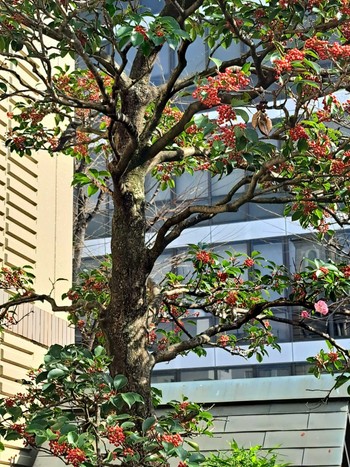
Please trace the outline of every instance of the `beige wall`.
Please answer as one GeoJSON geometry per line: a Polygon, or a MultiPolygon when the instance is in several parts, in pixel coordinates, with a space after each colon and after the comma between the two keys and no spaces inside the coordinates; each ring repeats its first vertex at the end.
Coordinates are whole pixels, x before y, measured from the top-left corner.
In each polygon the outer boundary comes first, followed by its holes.
{"type": "MultiPolygon", "coordinates": [[[[32,368],[39,367],[47,348],[34,343],[10,332],[5,332],[0,335],[1,342],[0,353],[0,394],[6,397],[18,392],[23,392],[23,388],[19,382],[22,379],[27,379],[27,372],[32,368]]],[[[0,465],[10,465],[10,459],[16,459],[23,444],[20,440],[18,443],[12,441],[5,443],[6,450],[0,453],[0,465]]]]}
{"type": "MultiPolygon", "coordinates": [[[[71,280],[72,244],[72,195],[71,182],[73,167],[72,159],[62,155],[51,157],[44,152],[38,152],[32,157],[21,157],[9,153],[4,143],[9,126],[7,112],[12,110],[13,101],[0,102],[0,267],[31,265],[36,278],[35,289],[38,293],[50,293],[53,283],[62,277],[66,281],[58,281],[52,294],[59,303],[63,292],[68,290],[71,280]]],[[[20,320],[18,324],[0,336],[0,397],[24,391],[17,381],[25,377],[28,369],[39,366],[48,346],[53,343],[66,344],[74,342],[74,329],[69,327],[64,313],[55,314],[42,304],[31,303],[18,307],[17,316],[20,320]]],[[[0,454],[0,465],[10,465],[9,459],[18,453],[22,443],[17,444],[7,443],[5,452],[0,454]]],[[[34,84],[35,78],[29,71],[22,68],[23,76],[34,84]]],[[[0,290],[0,304],[8,300],[6,294],[0,290]]]]}

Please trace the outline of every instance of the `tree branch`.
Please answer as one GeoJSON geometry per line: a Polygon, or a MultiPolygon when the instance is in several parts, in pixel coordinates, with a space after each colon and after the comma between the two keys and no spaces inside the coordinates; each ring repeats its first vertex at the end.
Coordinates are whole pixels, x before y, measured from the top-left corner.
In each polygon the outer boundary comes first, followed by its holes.
{"type": "Polygon", "coordinates": [[[280,298],[270,302],[262,302],[254,305],[250,310],[243,314],[242,318],[238,319],[234,322],[225,323],[213,325],[200,334],[190,339],[171,345],[167,349],[160,351],[156,351],[153,355],[155,363],[158,363],[172,360],[182,353],[207,344],[210,342],[211,338],[219,333],[240,329],[243,325],[251,320],[256,318],[267,309],[284,306],[294,307],[295,306],[301,306],[311,308],[313,308],[313,304],[302,301],[292,301],[284,298],[280,298]]]}
{"type": "Polygon", "coordinates": [[[52,311],[57,312],[71,312],[83,308],[89,310],[97,308],[101,311],[104,311],[104,308],[98,301],[90,302],[83,300],[78,300],[77,303],[70,305],[57,305],[56,301],[51,296],[44,294],[36,294],[34,293],[28,296],[19,297],[15,299],[11,300],[0,305],[0,320],[4,318],[7,312],[12,308],[22,304],[28,303],[32,303],[38,301],[43,302],[47,302],[50,304],[52,311]]]}
{"type": "Polygon", "coordinates": [[[276,158],[268,161],[263,165],[259,171],[249,177],[245,177],[240,181],[230,190],[229,194],[216,204],[211,206],[205,205],[195,205],[189,206],[179,213],[166,220],[160,228],[158,232],[153,246],[149,252],[149,258],[152,264],[165,248],[168,245],[180,235],[182,231],[218,214],[226,212],[236,212],[240,207],[253,199],[255,195],[255,189],[260,179],[266,172],[272,166],[278,162],[281,158],[276,158]],[[229,202],[240,187],[249,184],[246,192],[233,202],[229,202]],[[191,217],[194,214],[199,214],[199,216],[191,217]]]}

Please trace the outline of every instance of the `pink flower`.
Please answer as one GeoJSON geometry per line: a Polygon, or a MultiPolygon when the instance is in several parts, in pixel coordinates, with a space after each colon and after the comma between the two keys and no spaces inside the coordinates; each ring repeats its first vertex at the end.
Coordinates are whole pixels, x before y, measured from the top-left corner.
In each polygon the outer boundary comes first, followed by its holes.
{"type": "Polygon", "coordinates": [[[309,312],[305,310],[303,310],[302,312],[301,310],[300,316],[303,318],[309,318],[310,316],[309,312]]]}
{"type": "Polygon", "coordinates": [[[218,345],[222,347],[226,347],[229,343],[230,339],[228,335],[222,335],[218,338],[217,343],[218,345]]]}
{"type": "Polygon", "coordinates": [[[327,315],[329,310],[328,311],[328,306],[325,301],[320,300],[319,301],[315,303],[314,307],[316,311],[320,313],[322,315],[327,315]]]}

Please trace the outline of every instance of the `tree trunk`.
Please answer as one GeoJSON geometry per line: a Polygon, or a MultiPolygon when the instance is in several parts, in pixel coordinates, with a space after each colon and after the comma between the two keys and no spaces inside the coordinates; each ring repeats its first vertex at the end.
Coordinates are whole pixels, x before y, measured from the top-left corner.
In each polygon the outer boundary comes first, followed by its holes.
{"type": "Polygon", "coordinates": [[[148,416],[153,412],[150,384],[151,371],[154,364],[152,356],[148,353],[147,312],[147,306],[146,283],[149,272],[147,264],[145,241],[145,217],[144,170],[139,168],[128,174],[115,184],[114,189],[114,213],[112,227],[111,251],[113,260],[111,282],[110,286],[111,292],[110,304],[101,322],[101,326],[106,338],[107,349],[113,360],[110,368],[112,375],[123,374],[128,378],[128,390],[139,393],[145,400],[144,406],[137,409],[137,414],[143,418],[148,416]]]}
{"type": "Polygon", "coordinates": [[[86,211],[87,197],[84,192],[84,187],[79,187],[74,189],[74,206],[73,219],[74,223],[73,230],[73,267],[72,265],[73,273],[73,285],[77,282],[78,277],[78,273],[81,266],[82,252],[83,250],[87,226],[86,211]]]}

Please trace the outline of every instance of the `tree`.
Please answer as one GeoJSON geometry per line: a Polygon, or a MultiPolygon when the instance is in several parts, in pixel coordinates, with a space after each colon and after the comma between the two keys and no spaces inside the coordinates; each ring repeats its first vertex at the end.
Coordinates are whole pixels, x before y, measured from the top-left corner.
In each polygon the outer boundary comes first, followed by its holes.
{"type": "Polygon", "coordinates": [[[333,235],[333,224],[345,225],[348,221],[349,199],[350,142],[347,133],[350,106],[347,100],[350,9],[346,0],[272,1],[268,3],[222,0],[170,0],[159,2],[160,12],[156,16],[139,1],[92,0],[86,1],[14,0],[10,3],[0,0],[1,99],[17,98],[11,117],[13,126],[5,144],[22,157],[44,147],[51,155],[61,151],[76,158],[83,166],[93,158],[103,157],[106,167],[75,173],[73,184],[87,187],[87,194],[106,193],[114,202],[110,265],[84,275],[82,283],[68,293],[73,305],[58,307],[50,296],[34,293],[27,284],[6,282],[19,293],[2,307],[2,316],[8,316],[15,304],[25,301],[48,300],[55,310],[70,310],[72,322],[87,326],[85,333],[91,349],[101,338],[111,359],[109,366],[111,377],[121,374],[128,378],[128,390],[141,396],[146,403],[137,406],[137,414],[145,419],[153,414],[150,377],[154,365],[190,351],[205,352],[204,346],[220,346],[235,355],[263,357],[266,344],[277,346],[269,321],[281,321],[319,333],[330,342],[331,350],[316,361],[316,371],[345,367],[349,352],[313,326],[309,316],[321,318],[330,311],[347,316],[347,309],[331,305],[348,291],[350,271],[347,263],[313,261],[294,275],[255,252],[249,258],[230,252],[222,259],[203,246],[191,245],[188,258],[193,264],[194,274],[186,278],[170,273],[160,287],[148,280],[161,253],[185,230],[224,212],[236,212],[247,203],[285,204],[285,214],[318,231],[320,238],[333,235]],[[171,188],[179,175],[202,170],[224,177],[236,171],[240,178],[215,205],[192,204],[181,206],[153,226],[153,241],[149,244],[145,241],[146,217],[145,179],[148,174],[160,182],[161,190],[171,188]],[[152,73],[163,48],[174,50],[175,67],[161,85],[152,83],[152,73]],[[192,44],[200,39],[209,50],[209,59],[204,69],[186,72],[192,44]],[[189,315],[199,309],[218,317],[217,323],[198,335],[191,334],[189,315]],[[161,332],[163,336],[152,349],[158,324],[164,319],[175,322],[178,333],[161,332]],[[298,319],[282,319],[272,313],[277,307],[304,309],[298,319]],[[21,79],[20,64],[30,68],[38,83],[34,86],[21,79]],[[242,350],[234,334],[228,332],[244,328],[249,350],[242,350]],[[56,66],[56,58],[73,57],[75,65],[56,66]],[[269,301],[265,291],[276,291],[281,297],[269,301]],[[223,50],[233,53],[227,61],[217,58],[223,50]]]}

